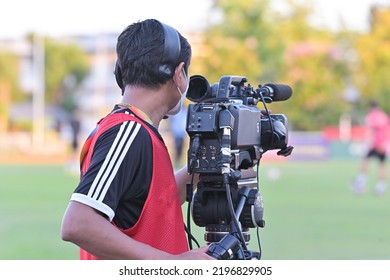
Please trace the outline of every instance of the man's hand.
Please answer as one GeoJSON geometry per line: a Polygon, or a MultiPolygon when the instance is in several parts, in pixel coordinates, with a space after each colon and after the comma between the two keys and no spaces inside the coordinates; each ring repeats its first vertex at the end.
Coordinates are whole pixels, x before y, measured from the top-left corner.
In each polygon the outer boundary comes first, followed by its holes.
{"type": "Polygon", "coordinates": [[[173,259],[190,260],[215,260],[214,258],[207,254],[208,248],[210,246],[206,246],[186,252],[179,255],[172,255],[173,259]]]}

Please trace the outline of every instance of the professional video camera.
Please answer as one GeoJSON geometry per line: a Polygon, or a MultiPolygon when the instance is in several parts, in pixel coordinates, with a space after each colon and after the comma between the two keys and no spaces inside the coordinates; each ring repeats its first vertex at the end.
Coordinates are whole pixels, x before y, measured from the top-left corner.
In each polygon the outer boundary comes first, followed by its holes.
{"type": "Polygon", "coordinates": [[[279,149],[278,155],[289,156],[294,148],[288,145],[287,117],[282,114],[270,114],[265,103],[287,100],[292,95],[292,90],[288,85],[278,84],[266,84],[255,89],[250,84],[246,85],[247,78],[240,76],[222,76],[219,82],[212,85],[202,75],[191,76],[187,98],[195,103],[188,106],[186,129],[190,139],[187,167],[189,174],[199,173],[199,180],[196,193],[192,192],[192,183],[187,186],[187,199],[191,205],[192,218],[197,226],[205,227],[205,241],[210,245],[208,253],[216,259],[261,259],[260,241],[258,238],[259,252],[251,251],[246,248],[250,239],[249,228],[264,227],[262,197],[259,191],[257,167],[263,154],[269,150],[279,149]],[[261,101],[265,108],[261,111],[256,105],[261,101]]]}

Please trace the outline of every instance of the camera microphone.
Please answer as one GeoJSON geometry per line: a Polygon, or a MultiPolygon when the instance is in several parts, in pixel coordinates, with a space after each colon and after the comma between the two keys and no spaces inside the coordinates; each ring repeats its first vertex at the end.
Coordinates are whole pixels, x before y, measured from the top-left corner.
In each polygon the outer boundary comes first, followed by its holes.
{"type": "Polygon", "coordinates": [[[292,90],[290,86],[284,84],[268,83],[259,89],[260,93],[265,97],[272,99],[272,101],[282,101],[286,100],[290,98],[292,94],[292,90]]]}

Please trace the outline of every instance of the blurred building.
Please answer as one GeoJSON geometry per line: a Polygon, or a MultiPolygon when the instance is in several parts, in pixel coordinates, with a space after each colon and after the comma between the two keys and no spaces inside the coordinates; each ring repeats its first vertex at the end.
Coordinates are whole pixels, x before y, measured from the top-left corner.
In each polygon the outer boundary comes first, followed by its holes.
{"type": "MultiPolygon", "coordinates": [[[[60,42],[76,43],[83,50],[87,53],[89,59],[90,69],[89,75],[77,88],[74,93],[78,102],[79,114],[82,121],[81,125],[82,129],[81,137],[85,138],[91,129],[95,125],[97,120],[109,112],[114,104],[120,101],[121,97],[121,91],[117,85],[113,72],[116,61],[116,46],[118,34],[112,33],[100,34],[51,38],[60,42]]],[[[5,50],[14,54],[18,57],[20,62],[19,66],[20,84],[21,88],[28,94],[33,94],[35,84],[37,79],[34,68],[33,46],[25,37],[17,40],[0,40],[0,51],[5,50]]],[[[65,120],[61,126],[57,126],[56,122],[67,118],[56,108],[54,108],[49,105],[45,105],[42,113],[45,118],[45,136],[50,131],[60,128],[59,135],[61,140],[66,140],[70,138],[70,130],[65,120]]],[[[20,104],[11,104],[10,113],[10,120],[17,122],[24,119],[29,121],[33,120],[34,108],[32,102],[20,104]]],[[[199,56],[202,48],[202,37],[201,33],[192,33],[190,34],[184,34],[189,40],[193,47],[193,57],[199,56]]],[[[3,140],[0,139],[0,150],[8,149],[10,145],[17,145],[13,139],[12,135],[2,136],[3,140]],[[6,137],[12,137],[9,139],[3,139],[6,137]]],[[[24,139],[21,145],[26,146],[26,150],[30,149],[27,144],[31,142],[31,135],[24,134],[23,138],[19,135],[19,139],[24,139]]],[[[52,149],[59,150],[58,145],[52,149]]],[[[48,144],[44,147],[48,150],[48,144]]]]}

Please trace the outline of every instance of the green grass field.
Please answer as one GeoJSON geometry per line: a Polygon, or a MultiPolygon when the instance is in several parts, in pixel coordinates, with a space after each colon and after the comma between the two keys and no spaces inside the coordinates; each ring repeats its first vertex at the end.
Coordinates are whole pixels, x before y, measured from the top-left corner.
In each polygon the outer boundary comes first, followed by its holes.
{"type": "MultiPolygon", "coordinates": [[[[371,187],[366,195],[356,196],[350,192],[349,185],[359,164],[355,161],[293,162],[263,162],[260,166],[260,186],[265,208],[266,227],[260,230],[263,259],[299,259],[303,260],[316,259],[324,260],[345,259],[390,259],[390,228],[388,224],[390,213],[390,192],[382,197],[375,197],[371,187]],[[271,177],[272,173],[280,173],[277,179],[271,177]]],[[[0,166],[0,259],[22,260],[37,259],[78,259],[78,247],[60,240],[60,224],[70,196],[78,181],[77,176],[67,174],[61,165],[4,165],[0,166]]],[[[204,229],[192,226],[193,232],[202,245],[204,229]]],[[[256,232],[252,229],[250,249],[257,250],[256,232]]],[[[371,174],[377,169],[372,163],[371,174]]],[[[371,185],[374,181],[373,175],[370,178],[371,185]]]]}

